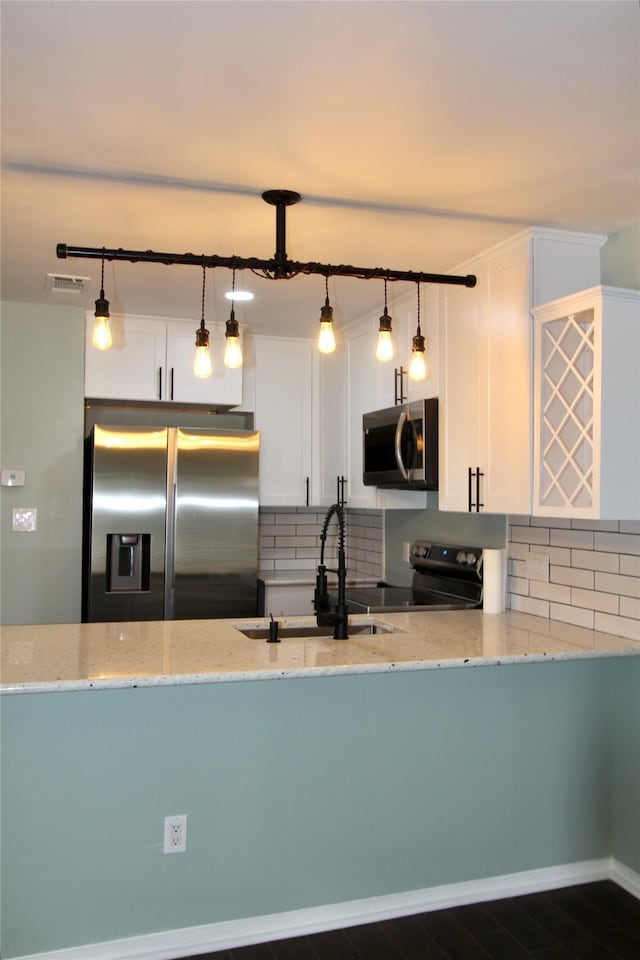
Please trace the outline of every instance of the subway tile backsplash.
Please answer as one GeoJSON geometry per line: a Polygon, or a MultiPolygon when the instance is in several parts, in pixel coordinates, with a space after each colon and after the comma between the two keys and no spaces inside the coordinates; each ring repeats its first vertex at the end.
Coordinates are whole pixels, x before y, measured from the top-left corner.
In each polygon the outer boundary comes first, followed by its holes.
{"type": "Polygon", "coordinates": [[[592,521],[512,516],[508,519],[508,551],[507,606],[512,609],[609,633],[640,641],[640,521],[592,521]],[[548,581],[535,578],[528,562],[531,556],[545,554],[549,557],[549,572],[548,581]]]}
{"type": "MultiPolygon", "coordinates": [[[[320,537],[326,511],[321,508],[289,507],[261,507],[259,517],[259,566],[262,571],[275,570],[315,569],[319,561],[321,544],[320,537]]],[[[348,572],[369,575],[377,579],[383,576],[384,539],[382,510],[346,509],[346,551],[348,572]]],[[[337,539],[337,524],[333,518],[329,526],[324,560],[334,561],[337,539]]]]}

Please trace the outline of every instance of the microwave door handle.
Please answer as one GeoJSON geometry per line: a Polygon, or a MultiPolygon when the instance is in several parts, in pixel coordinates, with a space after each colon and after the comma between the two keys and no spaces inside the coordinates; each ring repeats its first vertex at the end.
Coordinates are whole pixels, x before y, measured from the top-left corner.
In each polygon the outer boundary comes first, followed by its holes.
{"type": "Polygon", "coordinates": [[[405,482],[409,480],[408,472],[404,464],[402,457],[401,444],[403,431],[407,418],[406,410],[403,410],[399,417],[396,429],[395,438],[395,454],[397,466],[405,482]]]}

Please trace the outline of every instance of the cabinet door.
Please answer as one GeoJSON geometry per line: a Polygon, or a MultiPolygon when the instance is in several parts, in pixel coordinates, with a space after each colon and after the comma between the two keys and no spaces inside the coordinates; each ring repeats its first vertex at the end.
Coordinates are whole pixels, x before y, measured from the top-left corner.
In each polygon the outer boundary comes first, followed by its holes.
{"type": "Polygon", "coordinates": [[[283,338],[255,337],[255,426],[260,432],[260,502],[264,505],[306,505],[308,484],[311,485],[312,465],[312,357],[313,344],[308,341],[283,338]]]}
{"type": "Polygon", "coordinates": [[[153,400],[164,399],[166,383],[164,376],[164,367],[166,351],[166,322],[161,320],[113,315],[110,322],[113,340],[112,347],[106,351],[96,350],[91,344],[94,321],[93,312],[86,312],[85,364],[85,397],[112,399],[153,400]]]}
{"type": "Polygon", "coordinates": [[[595,519],[638,519],[640,515],[640,388],[638,384],[638,358],[640,354],[640,292],[599,286],[535,309],[535,424],[534,515],[595,519]]]}
{"type": "Polygon", "coordinates": [[[209,324],[210,336],[210,352],[213,370],[212,376],[205,379],[196,378],[193,373],[193,364],[195,349],[195,331],[198,323],[180,322],[168,322],[167,329],[167,355],[166,366],[168,386],[168,398],[176,401],[219,405],[224,406],[236,406],[242,402],[242,368],[231,370],[224,366],[224,354],[225,346],[224,325],[219,323],[209,324]]]}
{"type": "Polygon", "coordinates": [[[362,480],[363,467],[362,450],[362,417],[364,413],[377,409],[379,405],[379,401],[375,352],[375,339],[372,346],[373,328],[371,322],[360,326],[347,342],[347,380],[349,391],[349,398],[347,424],[347,498],[349,506],[363,508],[376,506],[376,488],[363,485],[362,480]]]}
{"type": "Polygon", "coordinates": [[[319,412],[318,421],[320,458],[319,469],[319,495],[312,489],[312,502],[327,506],[337,501],[337,478],[344,476],[346,481],[344,495],[348,505],[350,498],[346,453],[347,421],[347,356],[346,347],[342,339],[333,354],[320,355],[317,360],[319,384],[319,412]]]}
{"type": "Polygon", "coordinates": [[[313,604],[314,588],[313,583],[303,585],[266,585],[265,590],[265,615],[273,614],[274,618],[285,616],[312,616],[314,612],[313,604]]]}
{"type": "Polygon", "coordinates": [[[486,366],[485,306],[486,290],[486,275],[480,274],[477,265],[478,285],[474,288],[446,286],[441,290],[440,346],[442,362],[440,373],[439,509],[465,512],[469,510],[468,469],[484,468],[482,460],[486,420],[483,392],[486,382],[483,370],[486,366]]]}
{"type": "Polygon", "coordinates": [[[486,422],[484,432],[480,433],[483,449],[479,463],[485,467],[481,488],[485,512],[527,514],[531,511],[532,445],[531,441],[532,349],[531,322],[529,310],[529,244],[525,241],[505,249],[489,258],[487,277],[488,306],[484,325],[486,341],[486,368],[482,373],[486,380],[481,391],[486,398],[486,422]]]}

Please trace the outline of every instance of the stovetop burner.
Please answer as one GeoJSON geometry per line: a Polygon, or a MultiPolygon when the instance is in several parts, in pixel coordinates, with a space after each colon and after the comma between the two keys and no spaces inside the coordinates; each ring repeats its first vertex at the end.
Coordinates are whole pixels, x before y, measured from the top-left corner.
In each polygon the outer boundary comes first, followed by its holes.
{"type": "MultiPolygon", "coordinates": [[[[375,587],[355,587],[345,591],[348,611],[361,613],[451,610],[476,608],[482,606],[482,552],[481,548],[438,545],[423,541],[416,541],[410,549],[410,562],[414,569],[412,585],[404,587],[382,584],[375,587]]],[[[337,597],[332,596],[331,603],[337,603],[337,597]]]]}

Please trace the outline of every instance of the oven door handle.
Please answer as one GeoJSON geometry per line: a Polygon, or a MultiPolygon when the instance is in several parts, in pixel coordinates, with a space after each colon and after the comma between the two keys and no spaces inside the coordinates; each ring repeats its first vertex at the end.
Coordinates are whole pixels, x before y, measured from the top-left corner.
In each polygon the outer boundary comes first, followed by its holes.
{"type": "Polygon", "coordinates": [[[402,410],[399,417],[396,429],[395,438],[395,457],[398,468],[405,482],[409,480],[408,471],[403,462],[401,446],[404,427],[407,420],[407,415],[406,410],[402,410]]]}

